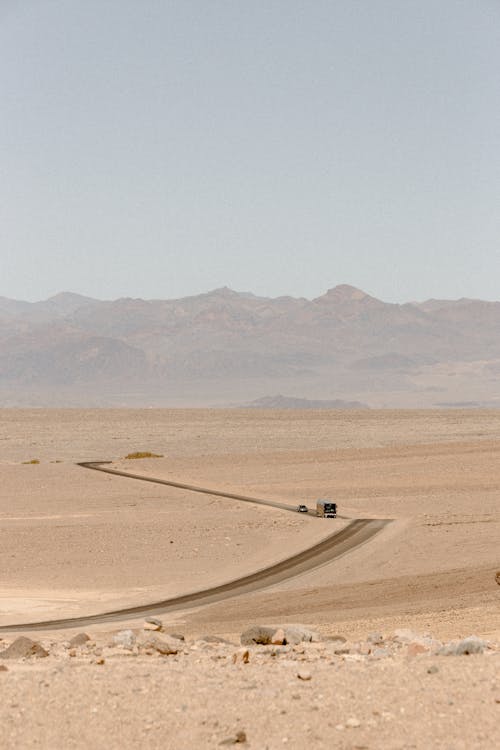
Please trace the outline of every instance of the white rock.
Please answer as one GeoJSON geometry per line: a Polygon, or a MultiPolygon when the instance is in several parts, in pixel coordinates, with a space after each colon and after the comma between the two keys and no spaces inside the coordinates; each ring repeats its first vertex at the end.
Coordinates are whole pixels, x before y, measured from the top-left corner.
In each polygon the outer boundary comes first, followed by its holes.
{"type": "Polygon", "coordinates": [[[442,655],[459,655],[482,654],[488,646],[487,642],[474,635],[468,637],[459,641],[454,641],[443,646],[438,653],[442,655]]]}
{"type": "Polygon", "coordinates": [[[136,641],[136,638],[132,630],[122,630],[115,634],[112,640],[114,645],[130,650],[132,650],[136,641]]]}

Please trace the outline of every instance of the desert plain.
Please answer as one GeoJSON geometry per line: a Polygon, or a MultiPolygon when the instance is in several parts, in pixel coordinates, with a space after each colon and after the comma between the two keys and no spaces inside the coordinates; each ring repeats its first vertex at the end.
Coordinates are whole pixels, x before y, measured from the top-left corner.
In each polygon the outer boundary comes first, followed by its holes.
{"type": "Polygon", "coordinates": [[[494,577],[500,566],[500,410],[364,410],[360,411],[149,409],[5,409],[0,411],[0,654],[22,633],[43,645],[48,657],[0,660],[0,747],[208,748],[231,745],[253,748],[370,748],[494,748],[500,746],[500,589],[494,577]],[[116,633],[131,630],[134,640],[143,632],[145,618],[125,614],[112,621],[38,628],[36,624],[149,605],[247,576],[308,549],[357,518],[390,520],[375,536],[337,558],[272,584],[201,606],[154,611],[165,634],[183,634],[182,646],[167,655],[122,645],[116,633]],[[110,460],[117,470],[280,502],[293,509],[302,502],[313,508],[318,497],[334,499],[343,518],[328,519],[83,469],[77,462],[110,460]],[[312,643],[250,646],[245,657],[239,636],[253,624],[284,626],[299,622],[319,635],[312,643]],[[484,653],[445,656],[447,643],[472,635],[485,644],[484,653]],[[89,637],[88,646],[69,648],[68,641],[83,630],[89,637]],[[409,648],[404,630],[432,645],[409,648]],[[125,459],[136,450],[158,454],[157,458],[125,459]]]}

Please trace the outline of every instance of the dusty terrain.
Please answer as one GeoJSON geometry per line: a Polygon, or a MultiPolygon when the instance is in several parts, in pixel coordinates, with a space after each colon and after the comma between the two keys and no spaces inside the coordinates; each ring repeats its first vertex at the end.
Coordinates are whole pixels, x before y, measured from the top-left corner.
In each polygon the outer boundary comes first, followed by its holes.
{"type": "MultiPolygon", "coordinates": [[[[128,470],[296,504],[324,496],[334,498],[346,516],[395,519],[379,536],[333,563],[265,590],[163,617],[166,627],[183,633],[194,645],[202,634],[216,634],[238,644],[240,633],[253,623],[303,622],[327,637],[339,634],[354,642],[375,630],[387,634],[400,627],[431,632],[442,641],[474,634],[494,642],[500,640],[500,589],[494,577],[500,566],[500,412],[490,411],[289,412],[176,410],[3,410],[0,414],[0,534],[0,626],[106,610],[210,586],[270,564],[314,543],[343,522],[322,520],[88,471],[74,465],[76,461],[107,459],[128,470]],[[122,457],[137,449],[163,454],[163,458],[127,462],[122,457]]],[[[48,659],[13,661],[0,676],[2,698],[1,747],[132,747],[145,741],[152,747],[215,747],[243,727],[250,747],[493,748],[500,742],[498,717],[499,653],[461,657],[395,654],[381,660],[348,661],[305,648],[312,680],[297,679],[295,657],[285,654],[252,658],[246,665],[232,664],[233,645],[221,655],[195,646],[184,657],[113,656],[99,666],[89,658],[67,659],[59,645],[48,659]],[[437,674],[426,671],[435,660],[439,665],[437,674]],[[353,716],[361,726],[345,725],[353,716]]],[[[60,644],[77,631],[34,633],[29,635],[60,644]]],[[[97,641],[111,637],[109,626],[94,626],[87,632],[97,641]]],[[[16,636],[15,628],[0,633],[8,645],[16,636]]],[[[141,629],[143,620],[117,625],[141,629]]]]}

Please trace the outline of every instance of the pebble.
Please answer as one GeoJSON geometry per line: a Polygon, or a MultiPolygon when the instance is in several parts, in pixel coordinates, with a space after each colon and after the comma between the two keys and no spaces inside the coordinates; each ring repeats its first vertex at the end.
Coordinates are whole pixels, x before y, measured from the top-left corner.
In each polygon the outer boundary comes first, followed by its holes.
{"type": "Polygon", "coordinates": [[[384,642],[384,638],[382,634],[378,632],[373,632],[368,635],[367,640],[370,643],[377,645],[381,644],[384,642]]]}
{"type": "Polygon", "coordinates": [[[350,728],[356,728],[361,726],[361,722],[356,718],[349,718],[346,722],[346,726],[350,728]]]}
{"type": "Polygon", "coordinates": [[[143,625],[143,630],[148,631],[161,631],[162,629],[162,625],[156,623],[150,622],[146,620],[143,625]]]}
{"type": "Polygon", "coordinates": [[[297,673],[298,680],[299,679],[303,681],[310,681],[312,678],[312,673],[308,671],[302,670],[297,673]]]}
{"type": "Polygon", "coordinates": [[[246,731],[240,730],[233,736],[223,740],[218,744],[221,746],[237,744],[243,744],[247,742],[246,731]]]}
{"type": "Polygon", "coordinates": [[[245,664],[249,663],[250,658],[250,654],[248,649],[240,649],[233,654],[232,658],[233,664],[241,663],[245,664]]]}

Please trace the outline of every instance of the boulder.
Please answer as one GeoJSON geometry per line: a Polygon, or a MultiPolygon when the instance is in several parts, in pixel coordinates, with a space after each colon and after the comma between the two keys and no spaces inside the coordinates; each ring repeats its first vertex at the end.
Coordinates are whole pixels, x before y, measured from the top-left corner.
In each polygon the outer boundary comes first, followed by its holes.
{"type": "Polygon", "coordinates": [[[304,625],[296,624],[294,625],[288,625],[284,627],[286,643],[288,644],[295,645],[301,642],[319,642],[321,639],[320,635],[315,631],[311,630],[304,625]]]}
{"type": "Polygon", "coordinates": [[[443,646],[438,652],[441,655],[460,655],[481,654],[488,646],[487,642],[474,635],[468,637],[459,641],[454,641],[443,646]]]}
{"type": "Polygon", "coordinates": [[[288,645],[296,645],[302,642],[319,642],[321,639],[318,633],[309,629],[305,625],[295,624],[293,625],[272,626],[258,625],[252,626],[242,633],[240,641],[242,645],[253,645],[257,644],[266,645],[277,644],[288,645]],[[273,639],[279,639],[284,632],[284,640],[280,641],[273,639]]]}
{"type": "Polygon", "coordinates": [[[91,639],[87,634],[82,632],[77,634],[71,638],[68,644],[69,648],[75,648],[80,647],[86,644],[91,639]]]}
{"type": "Polygon", "coordinates": [[[0,658],[7,659],[17,659],[30,657],[43,658],[48,656],[48,652],[41,646],[41,644],[26,637],[22,636],[16,639],[9,647],[0,653],[0,658]]]}
{"type": "Polygon", "coordinates": [[[271,644],[273,635],[276,631],[276,627],[256,625],[249,628],[242,633],[240,640],[242,645],[253,645],[258,644],[267,645],[271,644]]]}
{"type": "Polygon", "coordinates": [[[179,640],[167,637],[163,637],[161,638],[155,635],[151,635],[141,639],[139,644],[141,649],[148,652],[154,652],[165,655],[177,654],[181,645],[179,640]]]}
{"type": "Polygon", "coordinates": [[[132,650],[136,642],[136,637],[131,629],[123,630],[115,634],[112,640],[114,646],[118,646],[128,650],[132,650]]]}

